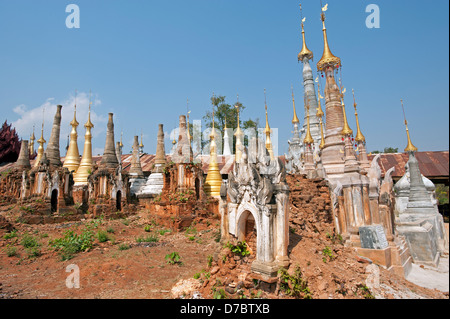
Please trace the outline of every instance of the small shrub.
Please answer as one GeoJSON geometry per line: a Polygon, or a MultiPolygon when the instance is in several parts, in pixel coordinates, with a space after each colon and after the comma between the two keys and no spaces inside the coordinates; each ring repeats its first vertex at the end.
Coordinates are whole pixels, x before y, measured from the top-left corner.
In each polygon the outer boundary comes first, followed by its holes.
{"type": "Polygon", "coordinates": [[[165,229],[161,229],[163,230],[159,230],[158,233],[161,235],[165,235],[163,234],[168,233],[172,231],[165,229]]]}
{"type": "Polygon", "coordinates": [[[100,243],[105,242],[109,240],[110,239],[107,232],[102,230],[101,230],[97,232],[96,236],[100,243]]]}
{"type": "Polygon", "coordinates": [[[39,245],[39,244],[36,238],[33,236],[27,233],[25,233],[22,238],[21,240],[21,244],[22,244],[24,248],[29,248],[38,247],[39,245]]]}
{"type": "Polygon", "coordinates": [[[299,266],[295,268],[294,274],[291,276],[285,268],[282,268],[278,271],[280,284],[280,290],[286,294],[293,297],[298,298],[307,299],[311,299],[311,295],[306,281],[302,278],[302,274],[299,266]]]}
{"type": "Polygon", "coordinates": [[[108,227],[106,231],[109,233],[115,233],[115,231],[112,227],[108,227]]]}
{"type": "Polygon", "coordinates": [[[31,247],[27,249],[26,249],[29,258],[37,258],[37,257],[41,256],[41,250],[37,247],[31,247]]]}
{"type": "Polygon", "coordinates": [[[11,231],[10,233],[6,233],[3,237],[5,240],[10,239],[16,237],[17,237],[17,231],[15,230],[11,231]]]}
{"type": "Polygon", "coordinates": [[[17,251],[16,247],[12,247],[8,246],[6,249],[6,253],[8,257],[12,257],[17,255],[17,251]]]}
{"type": "Polygon", "coordinates": [[[327,246],[322,251],[323,257],[322,259],[324,263],[326,263],[328,258],[328,261],[332,261],[335,257],[333,254],[332,250],[327,246]]]}
{"type": "Polygon", "coordinates": [[[60,252],[60,256],[63,261],[71,259],[75,253],[88,250],[93,246],[94,235],[91,230],[84,230],[80,235],[76,234],[73,230],[69,230],[64,233],[64,237],[55,239],[50,241],[49,245],[60,252]]]}
{"type": "Polygon", "coordinates": [[[127,250],[131,248],[129,244],[128,244],[123,243],[119,245],[118,248],[119,250],[124,251],[122,250],[127,250]]]}
{"type": "Polygon", "coordinates": [[[211,267],[212,266],[213,256],[209,255],[208,257],[207,255],[207,261],[208,267],[211,267]]]}
{"type": "Polygon", "coordinates": [[[358,287],[362,292],[364,296],[365,299],[375,299],[375,296],[371,293],[369,288],[366,285],[360,284],[359,283],[358,287]]]}
{"type": "Polygon", "coordinates": [[[145,233],[146,232],[150,232],[151,230],[151,226],[150,225],[146,225],[144,228],[145,233]]]}
{"type": "Polygon", "coordinates": [[[243,257],[250,255],[250,250],[249,252],[248,247],[245,241],[237,241],[239,242],[235,245],[228,243],[227,242],[226,247],[230,248],[230,249],[233,253],[237,255],[241,255],[243,257]]]}
{"type": "Polygon", "coordinates": [[[214,289],[213,298],[214,299],[227,299],[227,295],[224,289],[220,288],[222,289],[216,290],[218,289],[214,289]]]}
{"type": "Polygon", "coordinates": [[[177,264],[181,265],[183,264],[181,260],[181,258],[178,252],[173,252],[171,253],[166,255],[165,258],[167,261],[167,263],[172,265],[177,264]]]}

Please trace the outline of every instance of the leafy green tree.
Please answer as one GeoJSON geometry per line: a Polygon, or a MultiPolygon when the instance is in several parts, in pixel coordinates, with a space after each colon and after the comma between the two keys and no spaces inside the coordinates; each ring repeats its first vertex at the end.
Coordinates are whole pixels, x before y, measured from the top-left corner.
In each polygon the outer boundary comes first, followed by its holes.
{"type": "Polygon", "coordinates": [[[372,150],[372,154],[387,153],[398,153],[398,148],[389,147],[385,147],[383,151],[381,152],[377,150],[373,151],[372,150]]]}
{"type": "MultiPolygon", "coordinates": [[[[242,122],[242,115],[245,107],[241,102],[237,102],[232,105],[226,103],[226,96],[212,96],[211,99],[212,108],[209,112],[208,110],[203,118],[206,128],[212,128],[213,109],[214,111],[214,125],[216,129],[220,130],[223,134],[225,126],[226,121],[226,128],[235,130],[237,127],[237,110],[236,106],[239,106],[239,124],[242,130],[253,128],[257,130],[259,123],[259,119],[257,118],[254,120],[250,118],[242,122]]],[[[233,148],[235,144],[235,137],[233,137],[233,148]]],[[[246,138],[243,143],[247,145],[248,142],[246,138]]]]}

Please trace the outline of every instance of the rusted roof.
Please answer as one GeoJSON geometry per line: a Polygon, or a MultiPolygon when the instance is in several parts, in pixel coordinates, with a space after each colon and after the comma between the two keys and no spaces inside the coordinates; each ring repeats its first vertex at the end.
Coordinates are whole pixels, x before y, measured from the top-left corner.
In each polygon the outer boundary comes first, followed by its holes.
{"type": "MultiPolygon", "coordinates": [[[[449,151],[429,151],[427,152],[416,152],[416,157],[419,163],[419,168],[422,174],[428,178],[432,179],[435,178],[449,178],[449,151]]],[[[395,166],[395,170],[391,176],[395,179],[399,178],[405,174],[405,166],[409,158],[408,153],[384,153],[380,155],[379,164],[381,168],[383,177],[386,171],[395,166]]],[[[373,154],[368,156],[369,160],[371,161],[375,155],[373,154]]]]}
{"type": "MultiPolygon", "coordinates": [[[[419,167],[423,175],[431,179],[439,179],[448,180],[449,176],[449,151],[431,151],[429,152],[417,152],[416,157],[419,163],[419,167]]],[[[381,153],[379,163],[383,176],[386,171],[395,165],[395,170],[392,175],[395,181],[405,174],[405,166],[409,157],[407,153],[381,153]]],[[[218,156],[218,163],[221,174],[228,174],[233,168],[234,155],[230,156],[218,156]]],[[[156,155],[150,154],[143,154],[140,159],[143,172],[147,175],[152,171],[153,163],[156,155]]],[[[202,155],[197,158],[201,160],[203,172],[207,173],[209,165],[209,155],[202,155]]],[[[126,154],[122,155],[123,166],[125,171],[129,171],[131,163],[131,154],[126,154]]],[[[13,167],[14,163],[9,163],[0,167],[0,173],[8,170],[13,167]]],[[[102,156],[93,156],[93,161],[97,163],[101,161],[102,156]]],[[[169,163],[171,156],[166,154],[166,159],[169,163]]],[[[373,154],[368,156],[370,162],[375,155],[373,154]]],[[[285,162],[284,156],[280,156],[280,159],[285,162]]],[[[33,166],[34,161],[30,162],[33,166]]],[[[64,161],[64,157],[60,159],[64,161]]]]}

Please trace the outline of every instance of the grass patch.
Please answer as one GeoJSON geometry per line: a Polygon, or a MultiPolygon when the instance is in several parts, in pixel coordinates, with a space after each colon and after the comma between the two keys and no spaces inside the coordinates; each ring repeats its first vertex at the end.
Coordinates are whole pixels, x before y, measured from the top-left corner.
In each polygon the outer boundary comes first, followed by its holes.
{"type": "Polygon", "coordinates": [[[60,256],[63,261],[72,259],[76,253],[80,252],[85,251],[93,247],[94,235],[91,230],[84,230],[80,235],[76,234],[73,230],[69,230],[64,233],[64,237],[55,239],[50,241],[49,245],[60,252],[60,256]]]}
{"type": "Polygon", "coordinates": [[[137,237],[136,240],[137,243],[146,242],[158,242],[159,240],[157,236],[155,235],[148,235],[150,236],[142,237],[137,237]]]}

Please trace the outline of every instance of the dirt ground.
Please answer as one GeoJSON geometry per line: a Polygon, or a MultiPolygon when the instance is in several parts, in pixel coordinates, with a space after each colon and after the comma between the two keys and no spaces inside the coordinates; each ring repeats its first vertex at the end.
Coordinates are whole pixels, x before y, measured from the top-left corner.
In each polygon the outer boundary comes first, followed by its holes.
{"type": "MultiPolygon", "coordinates": [[[[203,298],[214,298],[217,291],[223,291],[222,298],[295,298],[275,284],[269,289],[251,278],[249,269],[254,256],[242,258],[233,255],[219,241],[219,222],[217,218],[200,220],[183,232],[169,232],[146,217],[146,211],[141,211],[125,219],[108,220],[94,219],[57,224],[31,225],[15,222],[16,206],[0,206],[0,213],[15,229],[16,236],[11,236],[11,229],[0,228],[0,298],[26,299],[71,299],[99,298],[103,299],[136,298],[162,299],[198,297],[203,298]],[[93,247],[87,251],[74,254],[72,259],[61,261],[61,254],[50,245],[53,239],[62,238],[67,229],[79,233],[88,228],[96,235],[100,230],[107,234],[109,240],[102,242],[96,237],[93,247]],[[68,265],[76,265],[79,270],[80,288],[68,288],[65,281],[72,273],[65,271],[68,265]],[[169,264],[165,256],[177,251],[182,263],[169,264]],[[26,237],[35,239],[38,251],[23,247],[26,237]],[[144,240],[151,235],[155,239],[149,243],[144,240]],[[177,293],[173,293],[174,286],[179,288],[177,293]],[[222,258],[227,254],[229,258],[222,258]]],[[[308,296],[314,299],[362,299],[366,298],[407,299],[449,299],[448,293],[418,286],[379,267],[374,270],[380,271],[373,285],[368,284],[370,263],[356,255],[353,249],[342,245],[333,231],[332,223],[325,217],[306,216],[291,206],[291,220],[289,254],[292,262],[287,272],[292,275],[298,266],[309,290],[308,296]]]]}
{"type": "Polygon", "coordinates": [[[52,239],[61,238],[66,230],[71,229],[79,232],[88,225],[93,225],[92,220],[59,224],[37,225],[14,224],[18,237],[4,239],[7,230],[0,230],[0,298],[134,298],[155,298],[159,299],[172,298],[170,292],[173,285],[181,278],[192,278],[195,273],[201,271],[207,263],[207,256],[212,254],[218,247],[216,226],[203,224],[194,225],[189,231],[180,233],[168,232],[164,233],[164,229],[153,224],[140,214],[123,219],[97,222],[98,226],[93,228],[94,233],[100,230],[106,231],[111,240],[104,242],[95,239],[93,248],[86,252],[77,253],[71,260],[62,261],[60,254],[48,245],[52,239]],[[26,232],[38,240],[41,253],[38,257],[29,257],[30,253],[21,243],[21,239],[26,232]],[[72,273],[66,272],[66,267],[73,264],[79,267],[80,289],[66,287],[66,278],[72,273]],[[182,264],[168,264],[164,256],[178,251],[182,264]],[[158,242],[138,242],[138,238],[145,238],[151,235],[158,236],[158,242]],[[7,247],[13,247],[17,250],[15,256],[7,257],[7,247]],[[148,233],[145,229],[146,225],[152,226],[148,233]],[[120,249],[128,244],[129,249],[120,249]]]}

